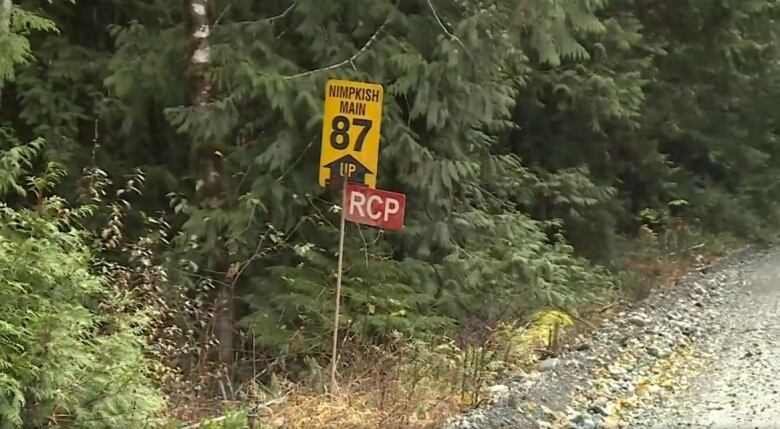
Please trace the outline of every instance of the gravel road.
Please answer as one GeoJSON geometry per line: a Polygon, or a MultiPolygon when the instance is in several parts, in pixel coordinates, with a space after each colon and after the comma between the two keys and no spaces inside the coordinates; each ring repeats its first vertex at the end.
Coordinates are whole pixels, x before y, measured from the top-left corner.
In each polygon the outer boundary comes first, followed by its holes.
{"type": "Polygon", "coordinates": [[[691,389],[679,395],[672,395],[655,408],[638,411],[635,426],[661,429],[682,427],[695,429],[714,428],[780,428],[780,252],[773,252],[755,261],[745,273],[744,292],[726,305],[718,320],[718,334],[699,344],[700,353],[706,360],[706,369],[696,377],[691,389]]]}
{"type": "Polygon", "coordinates": [[[503,384],[491,387],[492,397],[488,405],[472,410],[448,422],[446,429],[540,428],[545,429],[665,429],[669,428],[716,429],[780,429],[780,250],[766,251],[749,250],[740,252],[716,265],[691,274],[678,286],[658,293],[604,323],[595,333],[573,340],[574,347],[560,356],[540,362],[538,370],[513,375],[503,384]]]}

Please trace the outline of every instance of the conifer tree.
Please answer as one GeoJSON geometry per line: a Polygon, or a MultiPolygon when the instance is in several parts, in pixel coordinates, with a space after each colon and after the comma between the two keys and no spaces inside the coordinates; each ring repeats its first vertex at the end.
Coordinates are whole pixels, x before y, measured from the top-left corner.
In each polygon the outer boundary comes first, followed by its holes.
{"type": "Polygon", "coordinates": [[[412,334],[451,329],[468,321],[520,316],[540,305],[574,305],[613,293],[613,277],[592,262],[609,264],[619,243],[636,233],[647,210],[664,219],[678,217],[707,230],[758,236],[778,218],[778,116],[773,108],[778,99],[777,1],[771,0],[650,0],[351,0],[189,1],[55,2],[31,0],[0,13],[0,36],[1,123],[4,149],[42,136],[47,141],[45,159],[62,163],[71,174],[59,188],[64,198],[76,199],[79,171],[96,164],[117,178],[141,167],[146,173],[146,192],[130,212],[137,225],[147,213],[164,211],[174,229],[165,256],[172,281],[194,290],[210,289],[215,316],[201,329],[218,334],[221,361],[234,361],[233,333],[247,334],[269,356],[317,355],[327,347],[320,339],[332,314],[338,196],[316,184],[324,83],[332,77],[381,83],[386,88],[378,187],[408,194],[406,230],[390,234],[349,225],[346,257],[344,330],[365,341],[380,341],[396,329],[412,334]]]}

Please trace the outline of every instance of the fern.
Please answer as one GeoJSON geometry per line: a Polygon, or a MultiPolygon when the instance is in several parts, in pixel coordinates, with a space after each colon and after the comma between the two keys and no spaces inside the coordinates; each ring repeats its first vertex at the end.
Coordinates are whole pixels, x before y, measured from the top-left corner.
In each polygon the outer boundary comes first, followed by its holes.
{"type": "Polygon", "coordinates": [[[15,68],[30,62],[32,58],[31,48],[28,38],[32,32],[57,32],[57,27],[53,21],[43,18],[31,12],[25,11],[21,6],[11,5],[10,11],[6,11],[7,16],[0,15],[0,88],[4,82],[13,81],[15,77],[15,68]],[[2,20],[9,20],[4,25],[2,20]]]}
{"type": "Polygon", "coordinates": [[[12,147],[0,153],[0,194],[5,194],[13,192],[21,196],[25,196],[27,192],[26,188],[20,184],[22,177],[31,171],[33,165],[33,161],[41,151],[45,143],[42,139],[37,139],[27,144],[20,145],[16,139],[11,135],[9,130],[0,128],[0,139],[6,140],[2,146],[11,145],[12,147]]]}

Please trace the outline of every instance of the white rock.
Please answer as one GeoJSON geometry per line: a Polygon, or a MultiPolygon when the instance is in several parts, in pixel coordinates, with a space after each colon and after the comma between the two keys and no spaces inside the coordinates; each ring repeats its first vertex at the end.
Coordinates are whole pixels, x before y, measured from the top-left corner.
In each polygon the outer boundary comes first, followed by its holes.
{"type": "Polygon", "coordinates": [[[560,361],[558,358],[549,358],[539,362],[539,363],[538,367],[539,371],[548,371],[554,369],[559,365],[560,361]]]}
{"type": "Polygon", "coordinates": [[[504,385],[494,385],[489,388],[489,392],[493,395],[499,395],[508,394],[510,390],[508,386],[504,385]]]}
{"type": "Polygon", "coordinates": [[[630,323],[636,326],[643,327],[647,325],[648,323],[647,319],[643,316],[645,315],[636,314],[631,316],[626,320],[630,323]]]}
{"type": "Polygon", "coordinates": [[[510,388],[505,385],[494,385],[489,388],[490,396],[490,401],[494,404],[498,404],[507,403],[511,397],[510,392],[510,388]]]}
{"type": "Polygon", "coordinates": [[[596,423],[591,419],[585,419],[580,426],[583,429],[596,429],[596,423]]]}

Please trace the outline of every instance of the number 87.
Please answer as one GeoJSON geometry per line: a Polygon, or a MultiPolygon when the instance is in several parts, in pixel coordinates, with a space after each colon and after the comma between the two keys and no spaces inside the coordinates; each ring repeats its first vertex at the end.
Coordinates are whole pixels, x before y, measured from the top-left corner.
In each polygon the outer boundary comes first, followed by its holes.
{"type": "Polygon", "coordinates": [[[343,150],[348,148],[350,144],[349,131],[351,125],[362,127],[358,135],[355,145],[355,152],[361,152],[365,139],[373,124],[371,120],[358,118],[353,118],[352,125],[347,117],[340,115],[333,117],[332,124],[333,132],[332,130],[330,137],[330,142],[333,148],[339,150],[343,150]]]}

